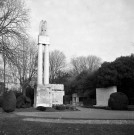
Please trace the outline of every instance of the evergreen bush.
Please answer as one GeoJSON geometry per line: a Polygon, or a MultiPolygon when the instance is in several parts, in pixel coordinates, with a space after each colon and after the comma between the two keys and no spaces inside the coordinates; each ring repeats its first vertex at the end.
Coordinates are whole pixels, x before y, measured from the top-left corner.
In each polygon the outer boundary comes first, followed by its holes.
{"type": "Polygon", "coordinates": [[[30,98],[27,97],[23,95],[20,95],[17,99],[16,107],[19,108],[27,108],[31,107],[31,102],[30,98]]]}
{"type": "Polygon", "coordinates": [[[39,105],[36,109],[40,111],[46,111],[46,107],[40,106],[39,105]]]}
{"type": "Polygon", "coordinates": [[[5,112],[11,112],[15,111],[16,107],[16,97],[13,91],[7,91],[5,92],[4,92],[3,96],[3,100],[2,107],[5,112]]]}
{"type": "Polygon", "coordinates": [[[113,110],[124,110],[128,109],[128,102],[129,104],[128,98],[124,93],[118,92],[114,92],[116,93],[112,93],[110,96],[108,103],[108,107],[109,107],[113,110]]]}
{"type": "Polygon", "coordinates": [[[66,110],[66,106],[64,105],[56,105],[53,107],[57,110],[66,110]]]}

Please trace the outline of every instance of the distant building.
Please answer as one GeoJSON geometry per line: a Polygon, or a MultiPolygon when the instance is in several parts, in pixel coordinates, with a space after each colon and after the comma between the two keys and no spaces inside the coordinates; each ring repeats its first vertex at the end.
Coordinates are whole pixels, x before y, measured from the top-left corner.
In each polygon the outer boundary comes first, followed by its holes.
{"type": "MultiPolygon", "coordinates": [[[[15,89],[13,88],[18,89],[20,88],[20,84],[18,79],[17,78],[17,77],[12,75],[11,71],[8,66],[6,66],[5,75],[5,87],[9,89],[15,89]]],[[[0,55],[0,83],[4,83],[4,64],[1,53],[0,55]]]]}

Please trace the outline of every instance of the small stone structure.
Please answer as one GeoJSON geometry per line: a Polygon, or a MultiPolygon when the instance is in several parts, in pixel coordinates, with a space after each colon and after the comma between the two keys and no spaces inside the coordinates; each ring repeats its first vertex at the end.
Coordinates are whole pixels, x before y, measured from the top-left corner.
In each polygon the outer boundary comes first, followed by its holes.
{"type": "Polygon", "coordinates": [[[73,93],[75,94],[72,94],[72,105],[77,105],[79,102],[79,98],[77,93],[73,93]]]}
{"type": "Polygon", "coordinates": [[[82,94],[74,93],[72,95],[72,105],[81,106],[83,105],[83,100],[87,97],[82,94]]]}
{"type": "Polygon", "coordinates": [[[35,88],[34,97],[34,107],[42,106],[45,107],[52,107],[52,105],[59,104],[63,104],[64,89],[64,85],[62,84],[49,84],[49,43],[49,36],[47,34],[47,22],[42,20],[40,23],[39,31],[38,42],[38,73],[37,88],[35,88]],[[43,61],[43,57],[44,59],[44,64],[43,61]]]}
{"type": "Polygon", "coordinates": [[[105,88],[96,88],[96,105],[94,106],[108,106],[108,100],[111,94],[115,92],[117,92],[117,87],[115,86],[111,87],[105,88]]]}

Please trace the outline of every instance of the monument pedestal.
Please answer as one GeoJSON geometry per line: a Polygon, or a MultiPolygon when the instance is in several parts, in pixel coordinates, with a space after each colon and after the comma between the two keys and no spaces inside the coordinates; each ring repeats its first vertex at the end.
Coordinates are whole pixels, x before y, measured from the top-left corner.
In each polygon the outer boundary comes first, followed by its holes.
{"type": "Polygon", "coordinates": [[[63,104],[64,89],[64,85],[60,84],[50,84],[46,85],[38,85],[34,93],[34,106],[35,108],[39,106],[48,107],[52,107],[52,105],[59,105],[63,104]]]}
{"type": "Polygon", "coordinates": [[[34,106],[35,108],[39,106],[50,107],[52,107],[52,90],[50,85],[38,85],[35,91],[34,96],[34,106]]]}

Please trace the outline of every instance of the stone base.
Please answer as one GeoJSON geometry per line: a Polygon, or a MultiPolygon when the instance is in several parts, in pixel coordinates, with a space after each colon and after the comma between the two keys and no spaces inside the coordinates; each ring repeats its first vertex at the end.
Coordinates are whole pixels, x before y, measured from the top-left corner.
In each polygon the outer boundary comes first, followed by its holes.
{"type": "Polygon", "coordinates": [[[34,106],[35,108],[39,106],[48,107],[52,107],[52,91],[51,86],[47,85],[37,85],[37,87],[34,93],[34,106]]]}
{"type": "Polygon", "coordinates": [[[35,108],[39,106],[48,107],[52,107],[52,105],[61,104],[63,104],[64,88],[64,85],[60,84],[49,84],[47,85],[37,85],[37,87],[34,93],[34,106],[35,108]]]}

